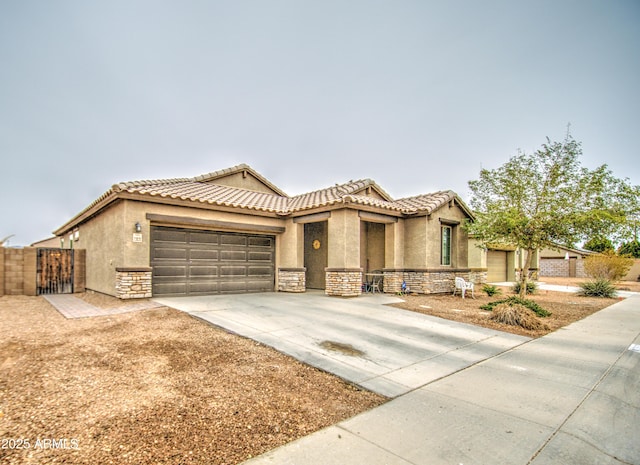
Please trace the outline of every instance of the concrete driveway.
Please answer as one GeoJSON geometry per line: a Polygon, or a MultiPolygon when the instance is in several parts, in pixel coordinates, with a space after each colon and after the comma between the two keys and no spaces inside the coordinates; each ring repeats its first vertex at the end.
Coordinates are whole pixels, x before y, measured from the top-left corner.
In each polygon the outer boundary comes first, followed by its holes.
{"type": "Polygon", "coordinates": [[[233,333],[258,341],[303,362],[336,375],[359,386],[388,397],[395,397],[413,390],[526,342],[529,338],[464,324],[390,307],[384,304],[398,302],[399,298],[382,295],[370,295],[349,299],[329,297],[320,292],[308,292],[303,294],[267,293],[220,296],[159,298],[154,301],[183,311],[233,333]]]}

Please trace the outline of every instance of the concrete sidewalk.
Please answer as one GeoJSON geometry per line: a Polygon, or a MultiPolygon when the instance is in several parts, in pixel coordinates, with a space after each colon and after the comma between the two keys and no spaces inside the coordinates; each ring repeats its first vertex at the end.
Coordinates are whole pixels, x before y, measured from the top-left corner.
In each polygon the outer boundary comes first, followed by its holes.
{"type": "MultiPolygon", "coordinates": [[[[582,288],[575,286],[552,284],[545,283],[544,281],[536,281],[539,290],[546,290],[558,292],[578,293],[582,288]]],[[[640,293],[631,291],[616,290],[616,297],[627,298],[640,295],[640,293]]],[[[489,283],[498,286],[510,287],[514,285],[514,282],[499,282],[497,283],[489,283]]]]}
{"type": "Polygon", "coordinates": [[[637,436],[640,425],[640,297],[629,298],[569,326],[431,383],[399,397],[379,407],[248,461],[245,465],[286,464],[307,465],[448,464],[535,464],[640,464],[640,441],[637,436]]]}
{"type": "Polygon", "coordinates": [[[41,296],[46,300],[60,313],[66,318],[70,319],[112,315],[161,307],[161,305],[152,301],[132,302],[124,303],[122,306],[110,308],[103,308],[97,307],[71,294],[53,294],[41,296]]]}

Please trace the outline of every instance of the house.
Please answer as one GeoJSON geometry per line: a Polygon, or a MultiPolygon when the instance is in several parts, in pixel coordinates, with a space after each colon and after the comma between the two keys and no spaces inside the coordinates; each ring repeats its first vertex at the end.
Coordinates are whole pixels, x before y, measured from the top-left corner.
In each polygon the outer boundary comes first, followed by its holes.
{"type": "MultiPolygon", "coordinates": [[[[472,269],[486,270],[486,282],[492,283],[515,282],[519,280],[520,273],[524,266],[526,251],[514,246],[503,244],[491,244],[484,246],[471,236],[469,250],[469,264],[472,269]]],[[[538,279],[540,262],[539,252],[537,249],[533,255],[531,265],[529,271],[534,279],[538,279]]]]}
{"type": "Polygon", "coordinates": [[[575,277],[582,278],[586,276],[584,270],[584,259],[587,257],[596,253],[585,249],[573,248],[558,245],[555,247],[542,249],[540,252],[540,277],[575,277]]]}
{"type": "Polygon", "coordinates": [[[484,279],[485,270],[471,270],[468,261],[468,238],[461,225],[474,216],[461,199],[452,191],[444,191],[395,200],[371,179],[358,180],[295,196],[289,196],[248,165],[241,165],[190,178],[137,181],[116,184],[82,211],[54,232],[57,237],[72,237],[76,248],[86,249],[86,288],[123,298],[273,291],[303,292],[309,289],[322,289],[330,296],[355,296],[360,294],[368,273],[376,271],[383,275],[385,292],[398,292],[404,280],[412,291],[420,293],[451,292],[455,275],[477,282],[484,279]]]}

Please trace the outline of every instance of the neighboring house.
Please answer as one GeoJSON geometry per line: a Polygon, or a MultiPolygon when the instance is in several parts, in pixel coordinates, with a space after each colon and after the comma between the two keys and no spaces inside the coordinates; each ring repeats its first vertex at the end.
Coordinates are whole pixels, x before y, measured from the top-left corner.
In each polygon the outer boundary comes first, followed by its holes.
{"type": "MultiPolygon", "coordinates": [[[[525,261],[525,256],[526,252],[513,246],[493,244],[483,248],[476,239],[470,238],[469,255],[469,262],[472,269],[486,270],[486,282],[491,283],[514,282],[518,280],[525,261]]],[[[535,280],[538,276],[539,266],[539,253],[534,252],[530,270],[531,275],[535,280]]]]}
{"type": "Polygon", "coordinates": [[[586,276],[584,272],[584,258],[596,253],[594,252],[582,249],[559,246],[552,248],[545,248],[540,251],[540,277],[576,277],[581,278],[586,276]]]}
{"type": "MultiPolygon", "coordinates": [[[[55,236],[35,242],[30,245],[31,247],[42,248],[60,248],[64,246],[64,242],[63,238],[55,236]]],[[[69,247],[69,244],[66,244],[67,248],[69,247]]]]}
{"type": "Polygon", "coordinates": [[[115,185],[76,216],[53,233],[58,237],[75,237],[74,247],[86,249],[86,288],[123,298],[273,291],[303,292],[307,289],[324,289],[327,295],[350,296],[360,295],[367,273],[383,269],[385,292],[398,292],[404,280],[412,291],[420,293],[451,292],[455,275],[474,281],[484,281],[483,270],[470,270],[468,260],[468,237],[460,225],[473,216],[468,208],[453,191],[445,191],[394,200],[371,179],[353,181],[297,196],[289,196],[250,167],[245,164],[191,178],[126,182],[115,185]]]}

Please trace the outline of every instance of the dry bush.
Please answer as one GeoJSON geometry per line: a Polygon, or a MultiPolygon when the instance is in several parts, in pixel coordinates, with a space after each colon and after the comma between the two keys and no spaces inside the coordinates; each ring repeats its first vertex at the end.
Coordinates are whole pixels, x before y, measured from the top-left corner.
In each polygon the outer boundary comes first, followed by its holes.
{"type": "Polygon", "coordinates": [[[616,282],[625,276],[634,262],[632,258],[624,256],[618,255],[615,252],[610,251],[589,256],[584,260],[584,268],[586,275],[596,280],[604,280],[616,282]]]}
{"type": "Polygon", "coordinates": [[[497,305],[494,309],[490,319],[496,322],[521,327],[525,329],[532,330],[548,329],[547,325],[540,321],[533,311],[522,305],[518,304],[511,305],[505,303],[497,305]]]}

